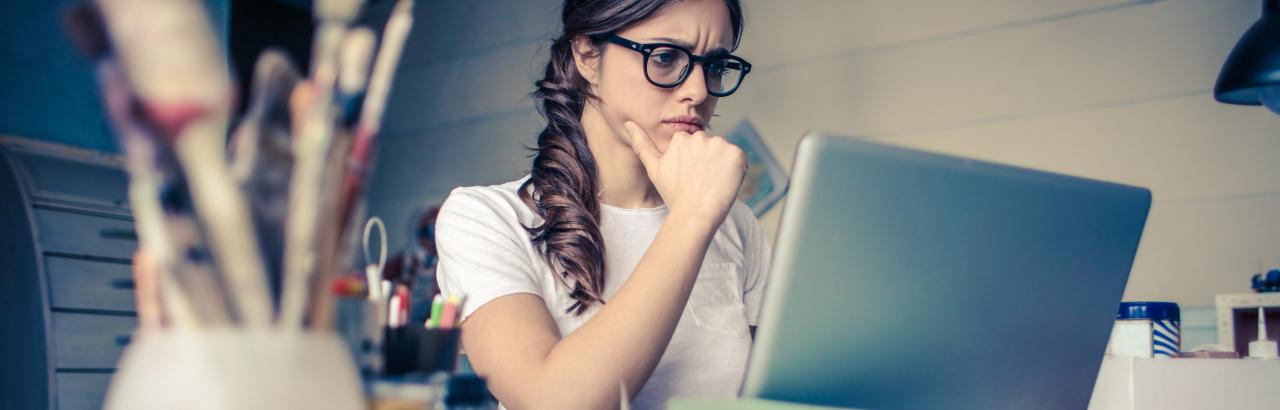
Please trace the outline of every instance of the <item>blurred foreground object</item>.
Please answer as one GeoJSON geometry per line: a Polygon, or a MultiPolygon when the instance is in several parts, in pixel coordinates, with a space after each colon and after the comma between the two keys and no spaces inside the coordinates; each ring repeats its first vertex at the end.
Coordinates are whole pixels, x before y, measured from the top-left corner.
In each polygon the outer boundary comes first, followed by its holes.
{"type": "Polygon", "coordinates": [[[361,9],[363,0],[316,0],[313,9],[319,23],[309,77],[303,78],[283,52],[267,49],[257,61],[245,116],[231,133],[231,113],[237,100],[225,58],[201,0],[101,0],[68,8],[65,24],[77,44],[95,64],[106,114],[124,151],[131,178],[128,190],[141,247],[135,272],[142,330],[126,352],[108,400],[108,408],[362,408],[364,400],[349,349],[333,330],[332,279],[352,270],[350,256],[363,211],[364,189],[385,101],[412,18],[412,0],[398,0],[379,45],[371,29],[351,26],[361,9]]]}

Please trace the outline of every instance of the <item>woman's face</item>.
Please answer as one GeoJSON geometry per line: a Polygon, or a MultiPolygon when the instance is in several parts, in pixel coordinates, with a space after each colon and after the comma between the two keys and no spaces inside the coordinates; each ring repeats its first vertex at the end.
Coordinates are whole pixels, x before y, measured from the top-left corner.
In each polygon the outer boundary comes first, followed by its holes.
{"type": "MultiPolygon", "coordinates": [[[[705,129],[715,110],[717,98],[708,94],[702,65],[694,65],[683,83],[673,88],[664,88],[653,85],[646,78],[644,70],[644,55],[619,45],[604,43],[596,73],[594,94],[600,99],[600,111],[620,143],[630,145],[623,124],[627,121],[634,121],[648,132],[659,151],[665,152],[672,137],[676,132],[682,131],[690,133],[705,129]]],[[[683,0],[667,6],[646,20],[617,33],[621,37],[639,43],[668,43],[683,46],[697,55],[707,55],[720,50],[731,50],[734,35],[728,10],[723,0],[683,0]]]]}

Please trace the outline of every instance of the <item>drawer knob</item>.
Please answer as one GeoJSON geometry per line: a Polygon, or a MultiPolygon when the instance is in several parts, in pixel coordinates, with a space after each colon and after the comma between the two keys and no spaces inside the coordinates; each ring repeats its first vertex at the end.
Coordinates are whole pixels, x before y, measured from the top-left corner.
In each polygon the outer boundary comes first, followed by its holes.
{"type": "Polygon", "coordinates": [[[135,284],[133,279],[125,278],[117,278],[111,280],[110,284],[111,288],[121,290],[131,290],[135,288],[135,284]]]}
{"type": "Polygon", "coordinates": [[[99,231],[99,235],[103,238],[108,239],[113,239],[137,241],[138,237],[136,231],[127,229],[104,229],[99,231]]]}
{"type": "Polygon", "coordinates": [[[131,335],[117,335],[115,338],[115,342],[117,346],[123,347],[127,345],[131,342],[131,335]]]}

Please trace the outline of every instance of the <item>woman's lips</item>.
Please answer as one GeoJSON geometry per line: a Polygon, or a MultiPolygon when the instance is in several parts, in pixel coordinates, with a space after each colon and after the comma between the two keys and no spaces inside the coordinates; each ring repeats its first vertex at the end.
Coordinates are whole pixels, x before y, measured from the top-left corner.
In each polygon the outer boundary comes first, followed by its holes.
{"type": "Polygon", "coordinates": [[[684,122],[663,122],[663,126],[667,127],[677,132],[681,132],[692,133],[703,130],[701,126],[694,123],[684,122]]]}

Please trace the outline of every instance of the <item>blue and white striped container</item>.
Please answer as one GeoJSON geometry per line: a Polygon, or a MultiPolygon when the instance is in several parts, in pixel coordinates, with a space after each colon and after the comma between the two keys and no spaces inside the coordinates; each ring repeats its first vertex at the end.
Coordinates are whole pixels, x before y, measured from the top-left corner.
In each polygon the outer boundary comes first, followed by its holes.
{"type": "Polygon", "coordinates": [[[1157,321],[1153,320],[1152,333],[1153,355],[1157,357],[1166,357],[1177,358],[1180,351],[1180,320],[1161,320],[1157,321]]]}
{"type": "Polygon", "coordinates": [[[1168,358],[1177,358],[1180,350],[1180,309],[1176,303],[1168,302],[1123,302],[1120,307],[1107,351],[1109,355],[1118,356],[1168,358]]]}

